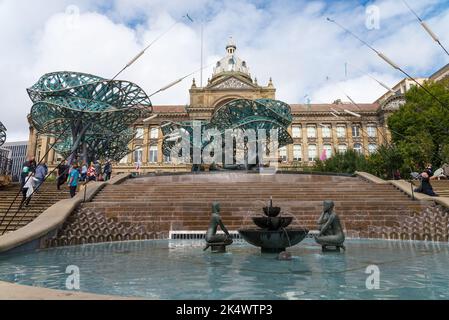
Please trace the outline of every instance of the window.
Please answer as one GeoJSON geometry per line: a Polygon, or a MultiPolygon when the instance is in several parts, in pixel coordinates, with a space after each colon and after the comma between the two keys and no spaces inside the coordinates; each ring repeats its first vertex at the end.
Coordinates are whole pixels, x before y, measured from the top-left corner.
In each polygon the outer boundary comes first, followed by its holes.
{"type": "Polygon", "coordinates": [[[142,161],[143,151],[141,147],[140,147],[134,151],[134,162],[137,163],[142,163],[142,161]]]}
{"type": "Polygon", "coordinates": [[[157,163],[158,161],[158,147],[156,146],[151,146],[150,148],[149,155],[149,159],[150,163],[157,163]]]}
{"type": "Polygon", "coordinates": [[[307,137],[310,138],[316,138],[317,135],[317,131],[315,126],[308,126],[307,129],[307,137]]]}
{"type": "Polygon", "coordinates": [[[294,145],[293,148],[293,153],[294,161],[302,161],[302,146],[300,145],[294,145]]]}
{"type": "Polygon", "coordinates": [[[298,126],[296,125],[292,127],[292,134],[293,138],[301,138],[301,128],[302,130],[301,126],[298,126]]]}
{"type": "Polygon", "coordinates": [[[159,129],[157,128],[151,128],[150,135],[150,139],[158,139],[159,137],[159,129]]]}
{"type": "Polygon", "coordinates": [[[375,144],[369,144],[368,146],[368,150],[370,154],[372,154],[376,152],[377,150],[377,145],[375,144]]]}
{"type": "Polygon", "coordinates": [[[358,125],[353,125],[352,128],[352,136],[356,138],[359,137],[360,137],[360,126],[358,125]]]}
{"type": "Polygon", "coordinates": [[[324,124],[322,127],[322,134],[323,138],[331,138],[331,125],[329,124],[324,124]]]}
{"type": "Polygon", "coordinates": [[[326,158],[328,159],[332,157],[332,146],[327,144],[326,143],[323,147],[324,150],[326,154],[326,158]]]}
{"type": "Polygon", "coordinates": [[[315,160],[317,156],[317,149],[316,145],[309,145],[308,148],[308,155],[309,161],[315,161],[315,160]]]}
{"type": "Polygon", "coordinates": [[[287,147],[285,146],[279,149],[279,156],[282,160],[283,162],[287,162],[288,160],[287,151],[287,147]]]}
{"type": "Polygon", "coordinates": [[[140,127],[137,127],[136,130],[136,139],[143,139],[144,133],[144,128],[140,127]]]}
{"type": "Polygon", "coordinates": [[[337,137],[340,138],[346,138],[346,126],[341,125],[337,127],[337,137]]]}
{"type": "Polygon", "coordinates": [[[341,144],[338,146],[338,152],[343,154],[344,153],[348,152],[347,151],[347,145],[341,144]]]}
{"type": "Polygon", "coordinates": [[[371,125],[367,127],[367,132],[369,137],[371,138],[375,138],[377,135],[377,127],[372,125],[371,125]]]}
{"type": "Polygon", "coordinates": [[[360,143],[356,143],[355,145],[354,143],[354,150],[359,153],[362,154],[362,145],[360,143]]]}

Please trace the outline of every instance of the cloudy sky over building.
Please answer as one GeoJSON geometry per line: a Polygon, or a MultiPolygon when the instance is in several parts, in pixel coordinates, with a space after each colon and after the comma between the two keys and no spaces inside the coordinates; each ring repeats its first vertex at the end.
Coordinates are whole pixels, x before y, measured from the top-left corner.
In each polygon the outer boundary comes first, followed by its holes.
{"type": "MultiPolygon", "coordinates": [[[[8,129],[8,141],[27,140],[27,115],[32,105],[25,91],[45,73],[65,70],[85,72],[108,78],[113,76],[144,47],[176,22],[181,22],[152,46],[146,54],[120,77],[137,83],[149,94],[176,79],[200,68],[201,24],[204,24],[204,65],[211,65],[223,57],[229,36],[233,36],[238,48],[238,55],[247,61],[252,77],[257,77],[259,84],[266,85],[271,77],[278,91],[277,98],[288,103],[305,103],[308,96],[312,103],[329,103],[339,98],[346,101],[345,92],[358,102],[373,102],[386,91],[357,68],[363,69],[393,87],[403,76],[359,42],[328,21],[325,17],[331,17],[356,33],[416,77],[426,77],[449,62],[448,56],[431,40],[401,0],[360,1],[253,1],[247,0],[225,1],[195,0],[108,0],[0,0],[0,41],[2,45],[0,64],[0,119],[8,129]],[[378,12],[380,20],[372,22],[378,12]],[[194,22],[182,17],[188,14],[194,22]]],[[[449,0],[408,0],[408,2],[440,38],[442,43],[449,47],[449,0]]],[[[188,104],[192,76],[175,87],[152,98],[154,104],[188,104]]],[[[205,82],[212,72],[211,66],[204,71],[205,82]]],[[[195,74],[198,85],[200,76],[195,74]]]]}

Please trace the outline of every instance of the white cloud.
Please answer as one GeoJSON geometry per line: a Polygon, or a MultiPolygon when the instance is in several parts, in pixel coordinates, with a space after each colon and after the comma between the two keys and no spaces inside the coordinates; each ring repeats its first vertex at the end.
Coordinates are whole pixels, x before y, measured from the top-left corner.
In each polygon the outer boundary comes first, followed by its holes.
{"type": "MultiPolygon", "coordinates": [[[[232,34],[237,42],[239,55],[248,62],[252,75],[258,78],[259,84],[266,84],[271,76],[278,91],[276,97],[290,103],[302,103],[307,93],[312,99],[312,103],[327,103],[340,98],[344,100],[343,90],[358,102],[371,102],[384,93],[384,89],[367,76],[351,69],[347,79],[344,74],[344,63],[348,62],[365,69],[392,87],[403,76],[393,70],[368,49],[324,19],[329,15],[354,31],[416,76],[425,76],[447,62],[447,57],[427,35],[401,1],[383,0],[370,2],[380,8],[381,26],[380,30],[366,30],[365,25],[365,7],[354,1],[278,1],[262,3],[248,0],[226,1],[196,0],[189,1],[137,0],[132,2],[123,0],[108,1],[104,0],[78,1],[80,15],[67,14],[66,10],[73,1],[65,0],[0,0],[0,40],[3,45],[0,63],[0,100],[1,120],[8,128],[9,140],[27,139],[27,127],[26,116],[32,106],[25,89],[35,83],[43,73],[61,70],[83,71],[110,78],[138,52],[177,20],[183,21],[153,46],[141,59],[119,77],[137,83],[149,94],[174,80],[199,68],[200,64],[200,21],[204,21],[206,64],[213,63],[223,55],[228,36],[232,34]],[[187,12],[197,21],[192,24],[181,18],[187,12]]],[[[447,7],[435,13],[429,9],[442,3],[435,0],[408,0],[410,4],[427,18],[429,24],[445,44],[449,47],[449,11],[447,7]]],[[[152,99],[154,104],[188,104],[191,78],[152,99]]],[[[205,80],[211,75],[212,67],[204,72],[205,80]]]]}

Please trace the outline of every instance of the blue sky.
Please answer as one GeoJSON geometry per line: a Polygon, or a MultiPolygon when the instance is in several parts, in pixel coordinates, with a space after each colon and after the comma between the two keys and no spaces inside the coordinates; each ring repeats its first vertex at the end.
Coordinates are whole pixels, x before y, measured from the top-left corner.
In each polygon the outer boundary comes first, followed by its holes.
{"type": "MultiPolygon", "coordinates": [[[[110,78],[139,51],[176,21],[181,21],[176,28],[161,39],[131,68],[121,76],[135,82],[150,94],[170,82],[199,68],[200,64],[200,22],[204,21],[205,35],[205,64],[212,64],[223,56],[228,37],[233,35],[238,47],[238,55],[248,63],[252,75],[263,85],[272,77],[277,90],[277,98],[289,103],[303,103],[305,94],[312,98],[312,103],[329,103],[339,98],[345,100],[343,90],[358,102],[372,102],[386,91],[367,76],[350,66],[346,77],[344,71],[345,62],[367,71],[391,86],[404,77],[381,60],[371,51],[327,21],[326,17],[334,18],[381,51],[416,77],[427,76],[449,62],[448,56],[431,40],[401,0],[353,1],[263,1],[237,0],[233,1],[185,0],[77,0],[0,0],[0,41],[5,44],[0,61],[1,83],[0,105],[2,121],[8,128],[9,140],[27,139],[26,117],[31,105],[25,89],[33,84],[44,73],[61,70],[82,71],[110,78]],[[380,29],[367,29],[366,24],[368,17],[366,10],[370,5],[378,9],[380,29]],[[193,24],[181,17],[187,13],[196,20],[193,24]]],[[[445,45],[449,48],[449,0],[407,0],[410,5],[424,18],[445,45]]],[[[189,104],[188,92],[192,77],[174,88],[153,98],[153,104],[189,104]]],[[[203,72],[206,79],[213,73],[210,67],[203,72]]]]}

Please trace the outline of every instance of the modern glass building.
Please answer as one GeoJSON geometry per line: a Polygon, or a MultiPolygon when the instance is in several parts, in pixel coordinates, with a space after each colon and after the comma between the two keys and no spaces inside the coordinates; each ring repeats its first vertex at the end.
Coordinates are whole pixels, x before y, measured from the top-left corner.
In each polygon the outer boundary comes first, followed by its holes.
{"type": "Polygon", "coordinates": [[[22,170],[22,166],[26,159],[28,147],[28,141],[23,141],[21,142],[15,142],[7,143],[2,147],[5,149],[10,150],[11,162],[12,162],[11,167],[11,172],[13,181],[19,181],[22,170]]]}

